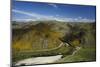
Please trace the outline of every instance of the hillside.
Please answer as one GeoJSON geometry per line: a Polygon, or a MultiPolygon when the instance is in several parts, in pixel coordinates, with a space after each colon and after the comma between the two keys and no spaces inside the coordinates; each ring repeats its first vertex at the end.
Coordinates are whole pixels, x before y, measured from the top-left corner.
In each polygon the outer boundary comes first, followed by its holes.
{"type": "MultiPolygon", "coordinates": [[[[64,57],[68,55],[71,55],[72,54],[75,49],[76,51],[76,47],[82,47],[82,49],[87,48],[91,46],[93,46],[95,49],[95,23],[81,23],[83,22],[77,23],[66,22],[50,21],[32,21],[27,23],[22,22],[24,23],[18,22],[12,22],[12,40],[13,60],[14,62],[22,59],[30,57],[45,56],[50,56],[55,55],[62,54],[63,56],[64,57]],[[68,44],[66,47],[66,43],[68,44]]],[[[88,50],[90,51],[90,47],[88,50]]],[[[90,59],[92,59],[91,57],[90,59]]]]}

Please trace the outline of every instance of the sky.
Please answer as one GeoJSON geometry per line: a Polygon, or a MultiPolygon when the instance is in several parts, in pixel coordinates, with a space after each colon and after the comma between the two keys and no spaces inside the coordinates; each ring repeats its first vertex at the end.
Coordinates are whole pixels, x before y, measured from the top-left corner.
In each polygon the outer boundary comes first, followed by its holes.
{"type": "Polygon", "coordinates": [[[84,5],[86,6],[78,5],[65,4],[49,3],[33,2],[27,2],[17,1],[13,1],[12,6],[12,20],[15,21],[30,21],[45,20],[54,20],[61,21],[80,22],[94,22],[96,18],[95,15],[96,10],[95,6],[88,6],[84,5]]]}

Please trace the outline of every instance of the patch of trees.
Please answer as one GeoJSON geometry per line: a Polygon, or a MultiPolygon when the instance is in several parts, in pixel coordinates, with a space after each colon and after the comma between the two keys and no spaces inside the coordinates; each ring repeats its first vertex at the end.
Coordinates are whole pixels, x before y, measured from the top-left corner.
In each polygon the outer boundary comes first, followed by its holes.
{"type": "Polygon", "coordinates": [[[69,44],[69,46],[73,47],[77,47],[71,43],[75,42],[73,43],[75,44],[76,42],[76,45],[79,45],[80,43],[84,43],[84,37],[86,30],[85,29],[78,26],[79,25],[74,25],[68,24],[67,25],[70,29],[69,33],[66,33],[65,36],[64,36],[61,38],[59,38],[61,41],[69,44]]]}

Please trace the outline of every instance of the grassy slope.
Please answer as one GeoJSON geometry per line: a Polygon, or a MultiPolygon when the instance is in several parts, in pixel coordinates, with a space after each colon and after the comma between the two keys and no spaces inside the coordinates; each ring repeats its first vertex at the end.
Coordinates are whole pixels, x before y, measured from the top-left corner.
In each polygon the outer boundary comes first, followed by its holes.
{"type": "Polygon", "coordinates": [[[90,26],[88,25],[86,25],[82,27],[86,28],[87,31],[85,37],[84,35],[85,43],[80,45],[83,46],[81,45],[85,46],[79,50],[76,54],[72,55],[67,55],[59,61],[60,63],[65,62],[74,62],[87,61],[95,61],[96,59],[96,47],[95,34],[94,36],[95,32],[95,28],[92,28],[91,24],[90,26]]]}
{"type": "Polygon", "coordinates": [[[96,59],[96,51],[95,47],[93,47],[85,48],[87,47],[80,49],[77,53],[73,55],[69,55],[65,57],[58,61],[58,62],[62,62],[60,63],[65,62],[74,62],[87,61],[95,61],[96,59]]]}
{"type": "MultiPolygon", "coordinates": [[[[91,61],[95,60],[95,39],[93,35],[92,33],[91,35],[91,30],[95,30],[91,28],[91,25],[87,24],[80,24],[82,23],[78,24],[78,26],[79,26],[86,29],[88,31],[86,36],[84,36],[85,40],[86,40],[85,47],[81,49],[74,55],[72,56],[68,54],[71,54],[73,52],[73,48],[69,47],[67,47],[63,46],[62,48],[54,50],[50,50],[50,51],[48,50],[56,47],[60,44],[60,40],[59,42],[58,37],[64,35],[53,31],[53,33],[50,29],[48,32],[49,27],[48,29],[48,26],[44,26],[46,25],[42,26],[42,27],[46,27],[47,28],[43,28],[40,27],[40,29],[44,30],[43,31],[43,33],[41,33],[42,31],[39,33],[40,32],[36,30],[38,30],[38,26],[35,27],[37,27],[36,29],[33,25],[32,29],[29,28],[28,30],[23,30],[19,29],[19,31],[18,31],[14,29],[15,31],[15,33],[13,37],[14,37],[13,40],[13,60],[14,62],[17,61],[27,58],[34,57],[43,56],[56,55],[61,54],[65,56],[58,62],[66,62],[81,61],[91,61]],[[49,34],[48,41],[49,39],[48,47],[46,49],[49,51],[43,51],[42,50],[46,50],[41,47],[44,45],[41,45],[41,41],[39,39],[42,35],[43,40],[45,38],[44,35],[44,34],[47,35],[45,34],[49,34]],[[32,46],[32,44],[34,40],[34,44],[32,46]],[[37,53],[37,50],[41,50],[41,51],[38,51],[37,53]],[[42,34],[41,35],[41,36],[38,35],[42,34]],[[55,42],[56,40],[56,44],[55,42]],[[92,44],[94,45],[91,45],[92,44]]],[[[61,31],[63,33],[65,31],[69,32],[68,31],[68,29],[66,30],[66,25],[64,24],[65,25],[61,24],[61,25],[59,24],[57,24],[56,28],[58,25],[60,26],[62,25],[61,29],[60,27],[61,30],[57,30],[57,31],[61,31]],[[65,28],[63,28],[64,26],[65,28]]],[[[75,44],[76,46],[77,41],[73,42],[75,43],[72,42],[72,44],[75,44]]],[[[73,22],[72,25],[74,25],[73,22]]],[[[53,26],[52,28],[54,28],[53,26]]]]}

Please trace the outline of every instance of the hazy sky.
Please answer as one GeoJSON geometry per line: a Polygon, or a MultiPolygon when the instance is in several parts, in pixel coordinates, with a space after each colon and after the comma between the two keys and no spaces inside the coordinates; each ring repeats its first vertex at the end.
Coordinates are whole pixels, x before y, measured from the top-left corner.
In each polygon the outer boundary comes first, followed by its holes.
{"type": "Polygon", "coordinates": [[[82,6],[76,5],[60,4],[45,3],[33,2],[27,2],[13,1],[12,6],[12,20],[23,21],[34,20],[32,21],[37,20],[51,20],[66,21],[83,21],[88,22],[86,21],[90,22],[95,21],[95,6],[82,6]]]}

